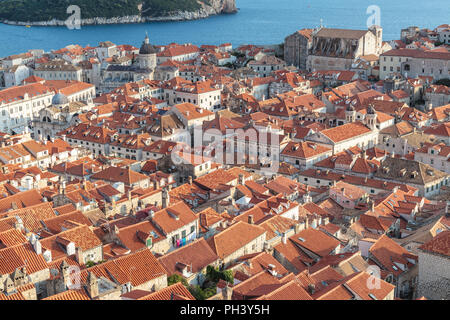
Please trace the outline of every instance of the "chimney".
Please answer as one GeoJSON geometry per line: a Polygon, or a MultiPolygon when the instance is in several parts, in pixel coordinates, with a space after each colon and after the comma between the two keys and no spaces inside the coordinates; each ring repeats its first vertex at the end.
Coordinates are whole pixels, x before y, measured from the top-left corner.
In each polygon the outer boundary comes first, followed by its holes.
{"type": "Polygon", "coordinates": [[[254,224],[254,216],[253,215],[249,215],[248,218],[248,223],[252,225],[254,224]]]}
{"type": "Polygon", "coordinates": [[[193,177],[191,175],[190,177],[189,175],[188,180],[189,185],[192,185],[193,181],[193,177]]]}
{"type": "Polygon", "coordinates": [[[98,297],[99,295],[99,291],[98,280],[96,276],[91,272],[88,272],[87,283],[87,290],[89,295],[91,299],[94,299],[98,297]]]}
{"type": "Polygon", "coordinates": [[[82,249],[79,247],[77,247],[76,250],[76,260],[80,265],[84,265],[85,263],[82,249]]]}
{"type": "Polygon", "coordinates": [[[52,254],[50,250],[45,250],[47,251],[44,251],[43,255],[44,259],[47,263],[52,262],[52,254]]]}
{"type": "Polygon", "coordinates": [[[273,249],[269,242],[267,241],[265,241],[264,244],[263,248],[264,252],[265,252],[272,255],[273,251],[273,249]]]}
{"type": "Polygon", "coordinates": [[[69,272],[69,268],[70,268],[65,259],[60,265],[60,272],[62,275],[64,281],[64,285],[66,285],[66,286],[71,284],[70,274],[69,272]]]}
{"type": "Polygon", "coordinates": [[[167,208],[169,206],[170,202],[170,196],[167,188],[164,188],[162,192],[162,208],[167,208]]]}
{"type": "Polygon", "coordinates": [[[87,191],[87,181],[86,177],[83,177],[82,185],[82,189],[86,191],[87,191]]]}
{"type": "Polygon", "coordinates": [[[8,295],[13,293],[15,291],[15,287],[14,283],[10,277],[8,276],[6,279],[4,289],[8,295]]]}
{"type": "Polygon", "coordinates": [[[38,255],[42,254],[42,246],[39,240],[36,240],[33,246],[34,249],[37,255],[38,253],[38,255]]]}
{"type": "Polygon", "coordinates": [[[311,296],[312,295],[315,293],[315,285],[313,284],[309,284],[308,287],[308,292],[311,296]]]}
{"type": "Polygon", "coordinates": [[[238,182],[240,185],[244,185],[244,175],[243,174],[239,174],[238,182]]]}
{"type": "Polygon", "coordinates": [[[296,225],[295,223],[294,230],[295,234],[299,233],[301,230],[300,231],[301,226],[298,222],[296,225]]]}
{"type": "Polygon", "coordinates": [[[229,286],[228,282],[226,286],[223,290],[222,288],[222,292],[223,300],[232,300],[233,290],[233,288],[229,286]]]}
{"type": "Polygon", "coordinates": [[[281,239],[283,244],[287,244],[287,233],[283,233],[282,238],[283,239],[281,239]]]}
{"type": "Polygon", "coordinates": [[[24,229],[24,225],[22,220],[19,216],[15,216],[16,221],[14,226],[16,230],[22,231],[24,229]]]}
{"type": "Polygon", "coordinates": [[[60,186],[59,194],[65,194],[66,182],[64,181],[62,181],[59,186],[60,186]]]}

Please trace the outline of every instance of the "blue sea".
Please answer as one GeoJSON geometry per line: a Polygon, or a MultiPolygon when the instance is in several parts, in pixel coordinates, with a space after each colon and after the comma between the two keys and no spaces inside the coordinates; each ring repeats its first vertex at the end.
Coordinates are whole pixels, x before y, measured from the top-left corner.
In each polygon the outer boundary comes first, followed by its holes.
{"type": "Polygon", "coordinates": [[[366,29],[368,20],[372,12],[366,13],[369,7],[375,5],[380,9],[380,22],[384,30],[384,40],[400,39],[400,29],[412,25],[431,29],[443,23],[449,23],[450,11],[449,0],[307,0],[236,0],[239,13],[235,14],[214,16],[207,19],[177,22],[156,22],[140,24],[82,26],[81,30],[70,30],[65,27],[34,27],[12,26],[0,24],[0,57],[25,52],[30,49],[43,49],[47,51],[61,48],[69,44],[96,45],[100,42],[108,40],[118,44],[140,45],[147,31],[153,44],[167,44],[172,42],[200,44],[219,44],[230,41],[235,47],[242,44],[277,44],[283,42],[285,37],[299,29],[318,27],[322,23],[324,27],[333,28],[366,29]]]}

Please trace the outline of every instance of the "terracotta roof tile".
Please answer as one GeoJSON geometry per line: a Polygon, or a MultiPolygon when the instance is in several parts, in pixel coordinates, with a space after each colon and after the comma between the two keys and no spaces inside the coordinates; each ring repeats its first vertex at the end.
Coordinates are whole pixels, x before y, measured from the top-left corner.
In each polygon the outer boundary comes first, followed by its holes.
{"type": "Polygon", "coordinates": [[[254,225],[250,225],[244,222],[240,221],[228,228],[218,234],[214,235],[208,242],[216,254],[222,259],[223,259],[232,254],[260,236],[266,232],[262,227],[254,225]]]}

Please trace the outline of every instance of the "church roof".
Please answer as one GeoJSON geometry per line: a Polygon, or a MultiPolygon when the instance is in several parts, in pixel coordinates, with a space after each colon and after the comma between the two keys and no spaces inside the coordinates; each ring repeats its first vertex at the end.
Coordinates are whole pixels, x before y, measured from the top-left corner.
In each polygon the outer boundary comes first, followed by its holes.
{"type": "Polygon", "coordinates": [[[69,102],[68,98],[63,94],[60,92],[58,92],[52,99],[52,105],[59,105],[68,104],[69,102]]]}
{"type": "Polygon", "coordinates": [[[157,52],[156,48],[149,43],[149,39],[147,34],[146,37],[139,51],[139,54],[156,54],[157,52]]]}
{"type": "Polygon", "coordinates": [[[358,39],[362,38],[365,34],[369,32],[368,30],[360,30],[338,29],[333,29],[323,28],[317,32],[316,35],[317,37],[332,38],[354,39],[358,39]]]}

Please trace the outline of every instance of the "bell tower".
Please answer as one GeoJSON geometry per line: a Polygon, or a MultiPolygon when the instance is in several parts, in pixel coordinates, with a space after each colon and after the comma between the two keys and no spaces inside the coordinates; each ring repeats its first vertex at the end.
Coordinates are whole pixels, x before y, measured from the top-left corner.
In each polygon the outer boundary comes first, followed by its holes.
{"type": "Polygon", "coordinates": [[[377,119],[377,114],[375,108],[374,109],[373,105],[369,105],[367,109],[366,122],[366,124],[371,130],[375,130],[376,129],[377,119]]]}
{"type": "Polygon", "coordinates": [[[351,105],[349,105],[346,109],[345,114],[347,123],[351,123],[355,121],[356,117],[356,112],[355,108],[351,105]]]}
{"type": "Polygon", "coordinates": [[[139,51],[138,62],[140,68],[143,69],[152,69],[156,68],[157,60],[156,56],[157,52],[157,51],[150,43],[148,34],[146,32],[146,36],[143,42],[139,51]]]}

